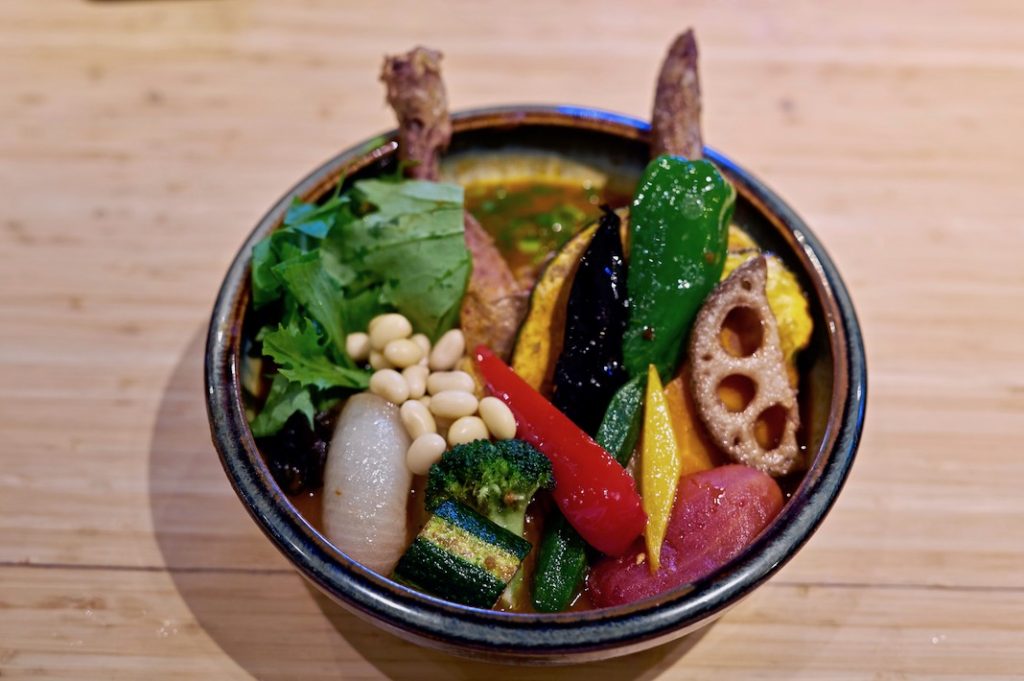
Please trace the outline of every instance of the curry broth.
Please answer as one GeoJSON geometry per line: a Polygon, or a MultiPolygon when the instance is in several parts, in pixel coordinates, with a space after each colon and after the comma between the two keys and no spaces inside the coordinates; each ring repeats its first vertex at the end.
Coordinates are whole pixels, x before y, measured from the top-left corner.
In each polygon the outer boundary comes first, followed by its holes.
{"type": "Polygon", "coordinates": [[[515,180],[503,182],[485,181],[471,182],[465,188],[465,202],[467,210],[475,217],[493,238],[512,270],[520,281],[533,282],[546,262],[585,225],[596,220],[600,213],[600,205],[606,203],[616,208],[629,202],[629,196],[617,194],[606,187],[599,188],[588,182],[546,178],[541,180],[515,180]]]}

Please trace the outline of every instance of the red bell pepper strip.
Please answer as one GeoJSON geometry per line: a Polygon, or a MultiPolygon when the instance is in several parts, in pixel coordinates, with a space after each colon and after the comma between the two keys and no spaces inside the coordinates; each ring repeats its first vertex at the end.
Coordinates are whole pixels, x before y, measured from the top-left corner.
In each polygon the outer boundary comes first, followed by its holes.
{"type": "Polygon", "coordinates": [[[530,443],[548,457],[552,464],[555,481],[553,496],[566,519],[591,546],[612,557],[624,553],[645,528],[647,518],[633,479],[612,456],[514,372],[486,346],[480,345],[475,350],[476,365],[490,392],[507,403],[517,422],[517,436],[530,443]]]}

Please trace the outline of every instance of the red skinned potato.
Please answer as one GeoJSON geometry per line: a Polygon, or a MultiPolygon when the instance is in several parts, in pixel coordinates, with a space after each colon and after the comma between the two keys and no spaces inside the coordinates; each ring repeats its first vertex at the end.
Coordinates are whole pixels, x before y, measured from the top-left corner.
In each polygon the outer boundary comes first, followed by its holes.
{"type": "Polygon", "coordinates": [[[736,556],[776,517],[783,505],[782,491],[771,477],[753,468],[737,464],[700,472],[681,479],[660,556],[660,570],[652,575],[647,564],[643,539],[637,540],[628,552],[617,558],[606,558],[597,563],[590,572],[589,584],[592,603],[597,607],[607,607],[629,603],[662,593],[710,574],[736,556]]]}

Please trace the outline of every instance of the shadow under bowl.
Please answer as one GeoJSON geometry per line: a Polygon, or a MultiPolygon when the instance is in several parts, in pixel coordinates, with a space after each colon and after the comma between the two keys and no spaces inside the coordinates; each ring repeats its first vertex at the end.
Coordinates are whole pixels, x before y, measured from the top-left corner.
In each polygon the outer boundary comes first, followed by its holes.
{"type": "MultiPolygon", "coordinates": [[[[846,288],[824,248],[792,209],[750,173],[711,148],[704,152],[737,187],[736,221],[765,249],[777,254],[796,274],[809,298],[816,331],[801,359],[803,439],[812,462],[776,520],[733,561],[699,581],[644,601],[608,609],[552,614],[505,613],[460,606],[408,589],[367,569],[335,548],[295,510],[273,479],[256,446],[246,418],[242,387],[241,358],[250,292],[251,248],[280,225],[293,197],[315,202],[342,183],[395,170],[397,134],[393,131],[358,144],[323,164],[290,190],[257,225],[231,264],[215,304],[206,346],[207,404],[213,440],[232,486],[258,525],[299,571],[327,595],[361,617],[408,640],[451,653],[496,661],[553,664],[603,659],[635,652],[674,639],[711,622],[777,571],[808,540],[834,503],[852,464],[862,430],[866,398],[865,355],[859,325],[846,288]]],[[[468,111],[453,116],[454,135],[448,158],[463,154],[545,152],[590,164],[635,181],[648,159],[649,126],[644,121],[592,109],[557,106],[517,106],[468,111]]]]}

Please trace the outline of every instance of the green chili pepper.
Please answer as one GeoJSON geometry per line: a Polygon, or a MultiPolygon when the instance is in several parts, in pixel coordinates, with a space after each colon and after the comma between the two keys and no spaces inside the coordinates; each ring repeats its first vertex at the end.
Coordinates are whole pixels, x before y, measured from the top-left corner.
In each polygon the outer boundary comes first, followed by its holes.
{"type": "Polygon", "coordinates": [[[597,442],[609,452],[624,467],[628,464],[639,434],[646,382],[644,376],[637,376],[625,384],[616,392],[608,406],[595,438],[597,442]]]}
{"type": "Polygon", "coordinates": [[[544,535],[538,551],[537,565],[535,571],[532,597],[534,608],[539,612],[559,612],[568,608],[577,592],[587,566],[586,543],[565,519],[561,513],[555,512],[545,529],[544,535]]]}
{"type": "Polygon", "coordinates": [[[728,229],[735,205],[736,191],[709,161],[688,161],[678,157],[665,155],[654,159],[647,167],[636,192],[630,215],[631,242],[627,284],[630,301],[630,318],[624,339],[624,362],[631,376],[644,376],[649,364],[654,364],[663,380],[668,380],[676,368],[685,338],[701,304],[720,279],[727,250],[728,229]]]}

